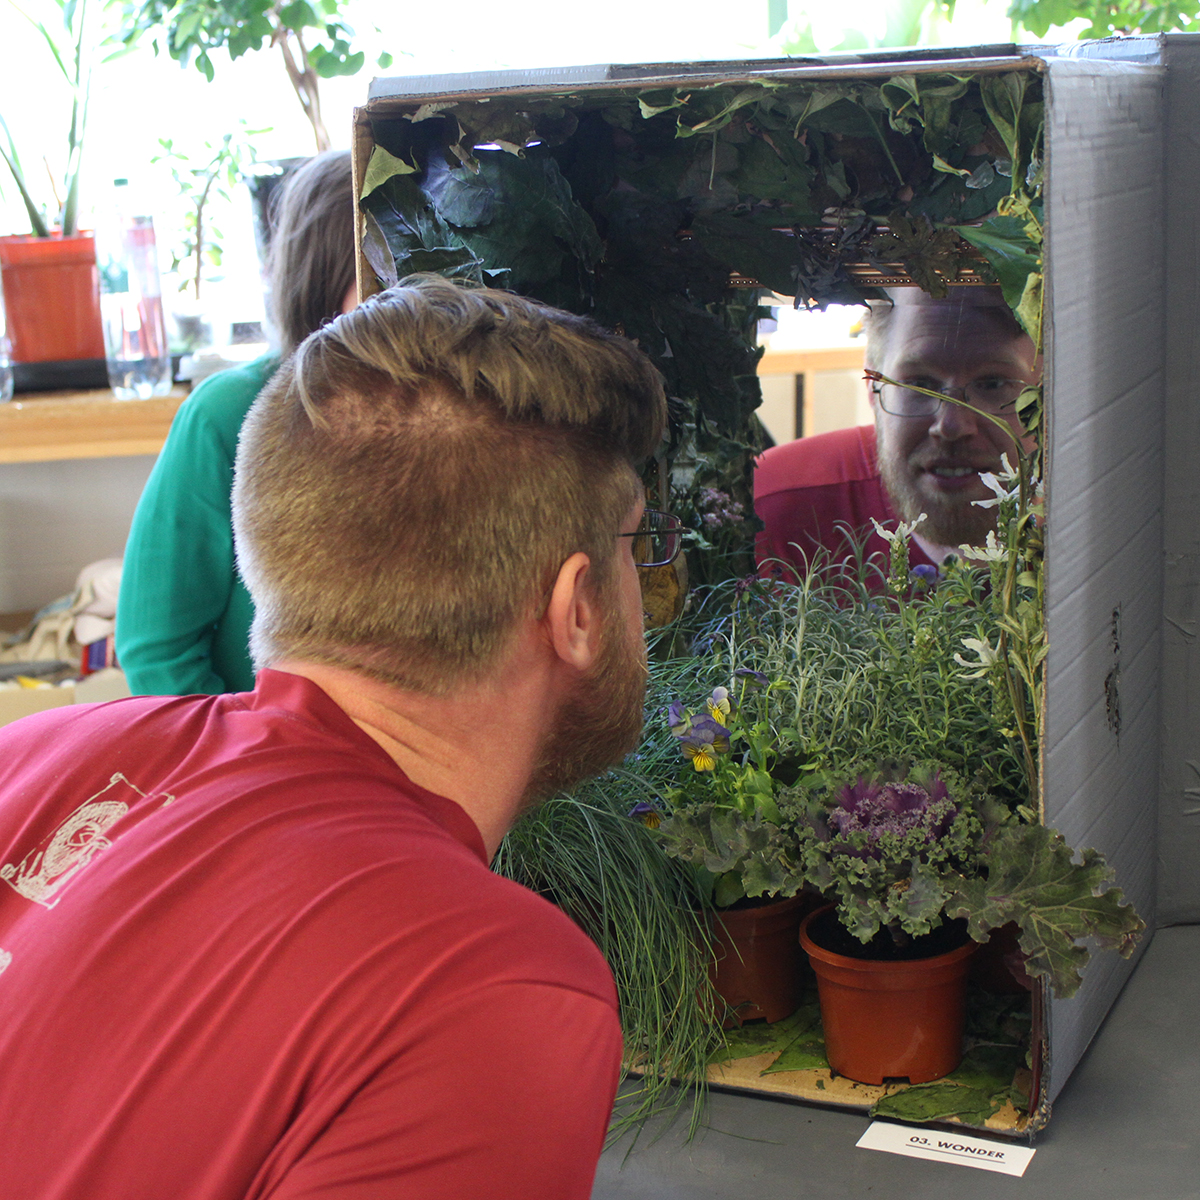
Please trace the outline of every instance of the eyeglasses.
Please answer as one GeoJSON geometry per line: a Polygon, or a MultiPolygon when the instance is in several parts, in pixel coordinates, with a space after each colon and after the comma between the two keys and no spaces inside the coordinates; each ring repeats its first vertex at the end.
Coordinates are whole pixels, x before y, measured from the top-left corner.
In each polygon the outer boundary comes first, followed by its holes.
{"type": "Polygon", "coordinates": [[[949,395],[960,394],[966,403],[988,414],[1002,416],[1014,411],[1017,399],[1029,385],[1022,380],[997,377],[984,377],[959,388],[944,387],[936,380],[922,377],[903,381],[914,386],[874,383],[873,389],[884,412],[901,417],[933,417],[945,401],[913,389],[921,388],[949,395]]]}
{"type": "Polygon", "coordinates": [[[676,558],[681,548],[684,526],[678,518],[657,510],[645,509],[637,531],[617,535],[617,537],[633,537],[632,554],[635,565],[639,567],[655,567],[667,565],[676,558]]]}

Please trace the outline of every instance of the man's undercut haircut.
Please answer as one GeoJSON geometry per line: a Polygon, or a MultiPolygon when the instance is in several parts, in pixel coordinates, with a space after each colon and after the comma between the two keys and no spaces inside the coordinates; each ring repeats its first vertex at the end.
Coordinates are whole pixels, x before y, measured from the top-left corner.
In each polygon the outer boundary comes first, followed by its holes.
{"type": "Polygon", "coordinates": [[[313,157],[291,174],[274,195],[268,270],[270,279],[271,313],[284,355],[291,353],[306,336],[341,313],[346,294],[355,281],[355,248],[353,214],[353,175],[350,151],[331,151],[313,157]]]}
{"type": "Polygon", "coordinates": [[[413,276],[313,333],[281,368],[248,413],[240,438],[232,505],[239,567],[256,606],[250,645],[256,668],[295,658],[347,667],[409,690],[439,695],[488,673],[523,617],[541,612],[562,562],[578,550],[591,559],[588,581],[599,598],[609,598],[621,525],[642,492],[633,464],[654,453],[663,432],[666,406],[660,378],[645,355],[627,340],[587,320],[509,293],[454,284],[436,276],[413,276]]]}

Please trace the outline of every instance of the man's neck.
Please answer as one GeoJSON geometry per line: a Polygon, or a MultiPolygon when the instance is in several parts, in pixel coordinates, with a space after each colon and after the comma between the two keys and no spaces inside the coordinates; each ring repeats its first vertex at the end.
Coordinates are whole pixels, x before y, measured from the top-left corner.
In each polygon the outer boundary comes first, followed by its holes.
{"type": "Polygon", "coordinates": [[[375,740],[416,785],[458,803],[475,822],[490,858],[519,812],[543,736],[547,694],[529,674],[502,670],[484,684],[461,689],[447,696],[430,696],[403,690],[343,668],[289,659],[273,665],[273,669],[305,677],[323,690],[368,736],[375,740]]]}

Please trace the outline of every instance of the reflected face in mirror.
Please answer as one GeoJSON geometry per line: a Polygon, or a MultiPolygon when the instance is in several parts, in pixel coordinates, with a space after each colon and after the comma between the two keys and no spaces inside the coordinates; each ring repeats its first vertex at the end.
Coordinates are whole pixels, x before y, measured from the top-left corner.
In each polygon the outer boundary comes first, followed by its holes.
{"type": "MultiPolygon", "coordinates": [[[[942,548],[982,544],[995,523],[995,508],[978,508],[973,501],[992,498],[993,492],[980,480],[980,472],[999,472],[1003,453],[1015,467],[1019,424],[1011,403],[998,409],[1006,430],[959,405],[943,402],[933,415],[903,415],[904,404],[895,402],[896,389],[886,388],[882,397],[873,394],[880,473],[898,517],[911,521],[924,512],[927,518],[917,532],[924,540],[942,548]]],[[[1021,385],[1037,383],[1041,368],[1032,342],[1016,323],[997,291],[972,288],[968,294],[937,301],[921,293],[904,297],[872,334],[874,366],[889,378],[961,397],[969,389],[969,399],[1018,393],[1021,385]]],[[[1021,444],[1029,449],[1032,440],[1024,437],[1021,444]]]]}

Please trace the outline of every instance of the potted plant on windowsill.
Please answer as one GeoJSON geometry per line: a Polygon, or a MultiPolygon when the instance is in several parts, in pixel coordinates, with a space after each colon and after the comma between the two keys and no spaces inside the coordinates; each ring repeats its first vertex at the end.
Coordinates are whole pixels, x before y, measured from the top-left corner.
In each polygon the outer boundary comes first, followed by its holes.
{"type": "Polygon", "coordinates": [[[43,22],[27,17],[45,42],[71,96],[71,113],[61,190],[55,188],[52,204],[38,204],[7,122],[0,115],[0,130],[5,138],[0,150],[29,216],[31,234],[0,237],[0,260],[13,361],[18,365],[54,363],[56,367],[26,369],[25,374],[54,386],[106,384],[94,243],[91,234],[78,229],[80,171],[87,117],[93,35],[89,22],[89,0],[58,0],[63,26],[61,32],[53,31],[43,22]]]}

